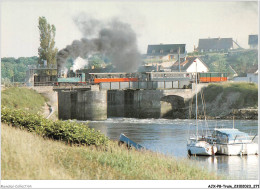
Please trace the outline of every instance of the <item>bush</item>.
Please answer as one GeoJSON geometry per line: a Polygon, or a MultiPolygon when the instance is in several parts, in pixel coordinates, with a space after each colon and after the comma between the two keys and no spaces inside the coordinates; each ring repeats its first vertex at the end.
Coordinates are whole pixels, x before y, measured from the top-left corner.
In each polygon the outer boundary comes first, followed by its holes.
{"type": "Polygon", "coordinates": [[[34,132],[39,135],[44,137],[51,138],[51,139],[64,141],[70,144],[90,145],[94,145],[98,146],[107,144],[108,138],[99,132],[89,128],[85,124],[68,121],[52,121],[44,118],[40,115],[36,114],[31,114],[18,109],[12,109],[5,107],[1,107],[2,116],[1,117],[1,121],[5,123],[10,124],[13,126],[21,128],[26,129],[30,132],[34,132]]]}

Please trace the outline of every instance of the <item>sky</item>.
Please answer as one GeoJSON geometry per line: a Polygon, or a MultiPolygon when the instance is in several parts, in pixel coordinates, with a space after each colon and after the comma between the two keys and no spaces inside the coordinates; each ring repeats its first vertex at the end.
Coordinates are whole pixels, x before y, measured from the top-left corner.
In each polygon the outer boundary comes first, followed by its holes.
{"type": "Polygon", "coordinates": [[[193,51],[194,46],[198,47],[198,42],[200,38],[233,38],[241,47],[248,48],[248,35],[253,34],[258,34],[259,22],[257,1],[252,2],[248,1],[175,1],[166,0],[158,1],[157,0],[147,1],[142,0],[138,1],[82,1],[69,0],[61,1],[51,1],[33,0],[13,1],[1,0],[1,57],[23,57],[38,56],[39,39],[38,20],[40,16],[46,17],[48,23],[55,25],[56,29],[56,35],[55,37],[56,47],[60,50],[71,44],[73,40],[79,40],[82,38],[89,38],[92,36],[84,36],[73,20],[80,14],[86,14],[103,21],[108,21],[116,18],[131,25],[137,36],[137,42],[139,53],[146,54],[148,44],[186,44],[186,50],[189,52],[193,51]]]}

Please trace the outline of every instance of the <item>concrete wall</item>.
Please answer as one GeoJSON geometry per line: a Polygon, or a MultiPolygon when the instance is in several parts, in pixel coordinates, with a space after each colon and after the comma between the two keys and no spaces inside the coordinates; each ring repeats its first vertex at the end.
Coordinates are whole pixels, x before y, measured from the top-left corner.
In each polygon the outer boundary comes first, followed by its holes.
{"type": "Polygon", "coordinates": [[[108,90],[107,93],[107,116],[110,117],[124,117],[125,115],[125,98],[124,94],[125,94],[123,90],[108,90]]]}
{"type": "Polygon", "coordinates": [[[58,115],[59,119],[65,120],[69,119],[86,120],[106,120],[107,118],[107,91],[101,91],[81,90],[62,90],[58,91],[58,115]]]}
{"type": "Polygon", "coordinates": [[[107,118],[107,91],[85,91],[79,90],[77,96],[77,116],[79,120],[106,120],[107,118]]]}
{"type": "Polygon", "coordinates": [[[71,92],[69,91],[58,91],[58,118],[63,120],[72,119],[71,116],[71,92]]]}

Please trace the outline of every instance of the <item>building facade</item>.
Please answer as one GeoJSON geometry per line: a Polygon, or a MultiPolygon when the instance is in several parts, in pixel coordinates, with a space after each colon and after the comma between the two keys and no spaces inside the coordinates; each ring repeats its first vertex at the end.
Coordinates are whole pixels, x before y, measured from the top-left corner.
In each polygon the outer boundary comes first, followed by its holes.
{"type": "Polygon", "coordinates": [[[250,49],[258,49],[258,35],[249,35],[248,42],[248,46],[249,44],[250,49]]]}

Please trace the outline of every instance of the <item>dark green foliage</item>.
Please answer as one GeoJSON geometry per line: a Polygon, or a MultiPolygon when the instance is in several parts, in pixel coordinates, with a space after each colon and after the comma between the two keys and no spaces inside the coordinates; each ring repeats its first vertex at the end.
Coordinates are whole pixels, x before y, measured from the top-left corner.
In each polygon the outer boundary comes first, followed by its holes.
{"type": "Polygon", "coordinates": [[[55,48],[55,40],[54,42],[55,37],[56,29],[54,25],[50,25],[47,21],[45,17],[39,17],[39,23],[38,27],[40,32],[40,47],[38,48],[39,60],[39,64],[42,65],[43,65],[44,62],[42,61],[46,60],[47,61],[47,65],[56,65],[56,55],[59,49],[55,48]]]}
{"type": "Polygon", "coordinates": [[[21,110],[17,109],[12,109],[2,106],[1,109],[2,116],[1,117],[1,121],[5,123],[10,124],[14,126],[28,130],[30,132],[34,132],[39,135],[44,137],[51,138],[51,139],[64,141],[70,144],[90,145],[94,145],[98,146],[102,145],[106,145],[109,139],[99,132],[89,128],[84,124],[68,121],[52,121],[44,118],[40,115],[36,114],[31,114],[21,110]]]}
{"type": "Polygon", "coordinates": [[[28,65],[37,65],[38,59],[39,58],[35,56],[33,57],[21,57],[17,59],[16,59],[12,57],[8,58],[1,58],[1,70],[2,78],[6,78],[10,80],[10,81],[19,82],[24,82],[26,77],[26,72],[28,68],[28,65]]]}

